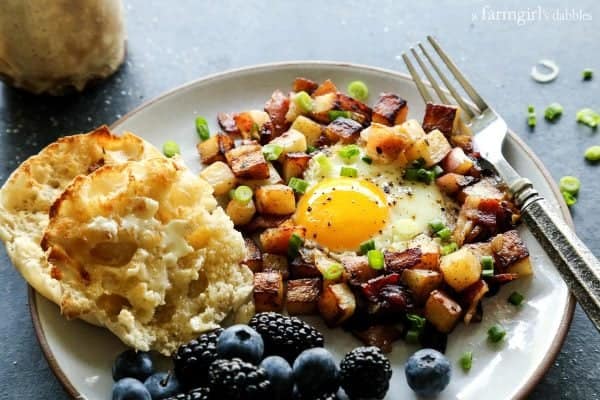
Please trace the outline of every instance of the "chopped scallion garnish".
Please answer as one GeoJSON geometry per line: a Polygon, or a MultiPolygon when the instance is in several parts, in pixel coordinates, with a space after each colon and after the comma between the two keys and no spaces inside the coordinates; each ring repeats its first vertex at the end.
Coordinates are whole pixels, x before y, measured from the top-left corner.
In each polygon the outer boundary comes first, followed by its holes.
{"type": "Polygon", "coordinates": [[[371,158],[367,156],[364,156],[360,159],[364,162],[369,165],[371,165],[373,161],[372,158],[371,158]]]}
{"type": "Polygon", "coordinates": [[[561,192],[567,192],[573,195],[577,195],[579,191],[581,186],[581,182],[577,177],[571,176],[563,176],[559,181],[559,188],[561,192]]]}
{"type": "Polygon", "coordinates": [[[492,277],[494,274],[494,259],[492,256],[484,255],[485,256],[481,256],[480,263],[481,261],[482,271],[482,276],[485,277],[492,277]]]}
{"type": "Polygon", "coordinates": [[[298,253],[304,241],[302,237],[295,233],[293,233],[290,237],[288,245],[288,256],[291,258],[295,257],[298,253]]]}
{"type": "Polygon", "coordinates": [[[436,234],[442,241],[446,241],[450,239],[452,235],[452,231],[447,227],[444,227],[444,228],[436,232],[436,234]]]}
{"type": "Polygon", "coordinates": [[[271,161],[277,160],[279,158],[283,151],[283,147],[281,145],[275,144],[267,144],[263,146],[262,151],[264,156],[266,160],[271,161]]]}
{"type": "Polygon", "coordinates": [[[529,105],[528,108],[527,116],[527,120],[528,126],[532,128],[536,126],[537,120],[537,119],[534,106],[533,105],[529,105]]]}
{"type": "Polygon", "coordinates": [[[593,110],[589,108],[585,108],[580,110],[576,113],[576,121],[584,124],[592,128],[596,128],[600,123],[600,114],[593,110]]]}
{"type": "Polygon", "coordinates": [[[433,172],[434,176],[434,178],[436,178],[444,174],[444,172],[443,168],[438,165],[437,165],[433,167],[431,171],[433,172]]]}
{"type": "Polygon", "coordinates": [[[338,118],[351,118],[352,115],[350,111],[336,110],[332,110],[328,112],[329,120],[332,121],[336,120],[338,118]]]}
{"type": "Polygon", "coordinates": [[[553,121],[555,120],[562,115],[563,111],[563,106],[558,103],[552,103],[545,109],[544,113],[544,117],[549,121],[553,121]]]}
{"type": "Polygon", "coordinates": [[[253,192],[251,188],[247,186],[243,185],[240,186],[238,186],[235,190],[234,189],[232,195],[232,199],[242,204],[246,204],[251,200],[253,196],[253,192]]]}
{"type": "Polygon", "coordinates": [[[360,155],[360,150],[358,146],[354,144],[350,144],[345,146],[338,150],[338,155],[346,162],[350,162],[355,161],[356,157],[360,155]]]}
{"type": "Polygon", "coordinates": [[[207,140],[210,136],[210,132],[208,126],[207,120],[203,117],[199,116],[195,119],[195,124],[197,133],[200,139],[204,141],[205,140],[207,140]]]}
{"type": "Polygon", "coordinates": [[[308,93],[304,91],[302,91],[295,94],[294,98],[294,102],[303,113],[308,113],[313,110],[312,109],[313,106],[312,99],[308,93]]]}
{"type": "Polygon", "coordinates": [[[330,264],[322,273],[323,276],[325,280],[335,280],[339,279],[342,275],[344,269],[340,264],[336,263],[332,264],[330,264]]]}
{"type": "Polygon", "coordinates": [[[163,144],[163,153],[165,156],[170,158],[176,156],[174,155],[180,154],[180,147],[175,141],[169,140],[163,144]]]}
{"type": "Polygon", "coordinates": [[[441,254],[443,255],[447,255],[452,253],[458,250],[458,246],[456,243],[452,242],[453,243],[450,243],[441,247],[441,254]]]}
{"type": "Polygon", "coordinates": [[[410,329],[412,330],[408,330],[405,337],[405,341],[408,343],[413,344],[419,344],[420,342],[420,332],[416,330],[410,329]]]}
{"type": "Polygon", "coordinates": [[[349,84],[347,89],[350,96],[360,101],[364,101],[368,98],[368,94],[369,94],[367,85],[361,81],[354,81],[349,84]]]}
{"type": "Polygon", "coordinates": [[[315,146],[309,145],[308,144],[306,152],[307,151],[308,154],[309,152],[309,154],[314,152],[318,149],[315,146]]]}
{"type": "Polygon", "coordinates": [[[510,303],[516,306],[520,306],[523,302],[524,300],[524,296],[520,293],[515,291],[509,296],[508,301],[510,303]]]}
{"type": "Polygon", "coordinates": [[[379,250],[370,250],[367,252],[367,256],[369,265],[372,269],[379,270],[383,269],[384,265],[384,257],[383,253],[379,250]]]}
{"type": "Polygon", "coordinates": [[[434,220],[430,222],[429,221],[429,225],[434,234],[441,230],[447,227],[446,226],[441,220],[434,220]]]}
{"type": "Polygon", "coordinates": [[[587,68],[582,71],[582,76],[583,80],[591,80],[593,76],[593,70],[589,68],[587,68]]]}
{"type": "Polygon", "coordinates": [[[406,316],[410,323],[412,329],[422,330],[424,328],[426,321],[426,319],[416,314],[406,314],[406,316]]]}
{"type": "Polygon", "coordinates": [[[502,326],[499,325],[495,325],[488,329],[488,340],[493,343],[497,343],[503,340],[503,339],[506,335],[506,332],[502,326]]]}
{"type": "Polygon", "coordinates": [[[358,176],[358,172],[356,168],[352,167],[344,166],[342,166],[340,172],[340,176],[354,178],[358,176]]]}
{"type": "Polygon", "coordinates": [[[590,147],[585,150],[584,156],[587,161],[594,162],[600,161],[600,147],[599,145],[595,145],[590,147]]]}
{"type": "Polygon", "coordinates": [[[472,367],[473,354],[472,351],[465,351],[461,356],[459,360],[459,363],[462,369],[466,372],[468,372],[472,367]]]}
{"type": "Polygon", "coordinates": [[[565,201],[565,202],[569,207],[574,205],[577,201],[577,198],[570,193],[563,191],[561,193],[565,201]]]}
{"type": "Polygon", "coordinates": [[[331,162],[325,154],[321,153],[318,153],[314,158],[314,160],[318,163],[320,172],[323,175],[327,175],[331,173],[332,168],[332,164],[331,162]]]}
{"type": "Polygon", "coordinates": [[[305,193],[306,190],[308,186],[308,182],[302,179],[294,177],[292,177],[289,182],[288,185],[290,187],[296,192],[301,194],[305,193]]]}
{"type": "Polygon", "coordinates": [[[368,251],[373,250],[375,250],[375,244],[373,240],[369,240],[365,242],[363,242],[360,246],[360,253],[363,254],[363,255],[368,253],[368,251]]]}

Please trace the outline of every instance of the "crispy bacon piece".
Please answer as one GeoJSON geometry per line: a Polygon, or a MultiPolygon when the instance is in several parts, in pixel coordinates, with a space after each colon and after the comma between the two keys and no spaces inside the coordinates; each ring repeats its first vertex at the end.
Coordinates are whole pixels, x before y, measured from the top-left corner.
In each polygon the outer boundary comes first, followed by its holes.
{"type": "Polygon", "coordinates": [[[369,306],[369,314],[382,314],[400,312],[405,312],[413,308],[413,300],[410,291],[405,287],[400,285],[400,274],[395,274],[385,275],[370,280],[366,283],[360,285],[363,294],[371,303],[369,306]]]}
{"type": "Polygon", "coordinates": [[[438,129],[447,136],[451,136],[455,120],[458,116],[458,107],[450,105],[427,103],[422,125],[424,131],[429,132],[438,129]]]}
{"type": "Polygon", "coordinates": [[[246,258],[241,262],[249,267],[253,272],[260,272],[262,269],[262,256],[261,252],[259,248],[256,244],[253,239],[249,238],[244,238],[245,245],[247,250],[246,258]]]}
{"type": "Polygon", "coordinates": [[[504,200],[506,196],[505,192],[500,189],[497,182],[492,178],[484,178],[479,181],[473,184],[466,187],[458,194],[457,198],[459,202],[463,203],[467,196],[472,196],[489,199],[493,199],[504,200]]]}
{"type": "Polygon", "coordinates": [[[269,121],[263,125],[260,129],[258,133],[260,145],[264,145],[270,142],[275,136],[274,137],[273,126],[273,122],[269,121]]]}
{"type": "Polygon", "coordinates": [[[264,214],[258,215],[257,213],[249,223],[245,225],[240,227],[241,230],[248,233],[252,233],[264,229],[277,227],[289,218],[289,216],[273,215],[268,215],[264,214]]]}
{"type": "Polygon", "coordinates": [[[288,131],[290,124],[285,117],[289,109],[290,99],[284,93],[277,89],[272,95],[271,99],[266,102],[264,109],[269,116],[272,122],[272,131],[274,137],[280,136],[283,132],[288,131]]]}
{"type": "Polygon", "coordinates": [[[500,232],[504,232],[513,228],[514,226],[513,220],[514,216],[510,203],[496,199],[483,199],[479,197],[472,196],[468,196],[463,205],[459,214],[453,236],[457,244],[470,243],[485,241],[500,232]]]}
{"type": "Polygon", "coordinates": [[[464,290],[461,294],[461,304],[466,311],[463,319],[466,325],[471,322],[477,311],[477,308],[481,300],[484,296],[489,290],[487,283],[483,280],[479,280],[464,290]]]}
{"type": "Polygon", "coordinates": [[[304,91],[308,93],[309,94],[311,94],[318,88],[319,84],[309,79],[302,77],[298,77],[294,80],[293,87],[293,91],[296,92],[304,91]]]}
{"type": "Polygon", "coordinates": [[[363,103],[355,99],[344,94],[337,92],[335,103],[336,105],[335,109],[341,110],[348,111],[352,112],[353,118],[359,122],[364,126],[368,126],[372,119],[372,111],[370,107],[363,103]]]}
{"type": "Polygon", "coordinates": [[[417,265],[421,261],[422,253],[421,248],[411,248],[401,252],[393,251],[385,251],[384,254],[385,267],[387,272],[396,273],[401,273],[403,269],[411,268],[417,265]]]}
{"type": "Polygon", "coordinates": [[[512,230],[498,235],[493,238],[491,242],[491,246],[494,257],[496,270],[500,272],[504,272],[511,266],[517,262],[529,256],[528,250],[516,230],[512,230]]]}
{"type": "Polygon", "coordinates": [[[400,281],[401,275],[397,273],[392,273],[392,274],[376,277],[378,278],[371,279],[365,283],[362,284],[361,287],[362,292],[367,299],[371,301],[377,301],[377,296],[383,286],[390,285],[399,285],[400,281]]]}
{"type": "Polygon", "coordinates": [[[391,93],[382,93],[373,108],[372,119],[373,121],[384,125],[391,126],[401,124],[405,122],[408,112],[408,108],[406,100],[402,99],[398,95],[391,93]]]}
{"type": "Polygon", "coordinates": [[[222,113],[217,113],[217,119],[218,123],[222,130],[229,135],[233,136],[237,136],[241,134],[239,129],[234,118],[234,114],[222,113]]]}
{"type": "Polygon", "coordinates": [[[377,277],[378,273],[376,270],[370,267],[366,256],[343,256],[341,261],[345,271],[344,274],[344,279],[350,284],[355,286],[366,282],[377,277]]]}
{"type": "Polygon", "coordinates": [[[352,333],[366,345],[379,347],[384,353],[388,353],[392,351],[392,343],[402,337],[402,331],[392,325],[374,325],[362,330],[353,330],[352,333]]]}
{"type": "Polygon", "coordinates": [[[485,279],[492,284],[504,284],[510,282],[519,278],[519,275],[515,273],[500,273],[502,274],[497,274],[491,277],[485,279]]]}
{"type": "Polygon", "coordinates": [[[335,93],[337,92],[337,88],[333,82],[331,80],[327,79],[316,88],[312,95],[314,97],[330,93],[335,93]]]}

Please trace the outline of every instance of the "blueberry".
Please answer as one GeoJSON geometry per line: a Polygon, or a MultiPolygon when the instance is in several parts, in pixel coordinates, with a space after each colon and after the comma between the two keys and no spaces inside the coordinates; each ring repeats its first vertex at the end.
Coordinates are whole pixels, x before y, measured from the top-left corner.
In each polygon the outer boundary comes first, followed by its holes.
{"type": "Polygon", "coordinates": [[[119,380],[113,385],[112,396],[112,400],[153,400],[150,394],[146,388],[141,382],[136,379],[127,377],[119,380]]]}
{"type": "Polygon", "coordinates": [[[220,358],[230,359],[235,358],[239,358],[249,363],[258,364],[262,358],[264,351],[264,345],[262,337],[253,329],[246,325],[233,325],[222,332],[217,341],[216,350],[220,358]]]}
{"type": "Polygon", "coordinates": [[[177,394],[181,392],[182,388],[178,380],[174,374],[163,372],[159,372],[152,375],[145,380],[144,385],[150,394],[151,394],[152,400],[161,400],[177,394]]]}
{"type": "Polygon", "coordinates": [[[290,398],[293,390],[294,382],[292,373],[292,369],[288,362],[283,358],[279,356],[270,356],[263,360],[260,365],[266,372],[268,378],[271,383],[271,394],[270,398],[274,400],[286,400],[290,398]]]}
{"type": "Polygon", "coordinates": [[[139,352],[131,349],[123,352],[116,357],[112,369],[113,380],[117,381],[123,378],[128,377],[134,378],[142,382],[154,372],[153,366],[153,362],[148,352],[139,352]]]}
{"type": "Polygon", "coordinates": [[[451,374],[451,366],[447,358],[441,353],[433,349],[422,349],[413,354],[408,360],[405,366],[405,373],[408,384],[414,392],[420,396],[427,397],[431,397],[435,396],[445,389],[450,382],[451,374]]]}
{"type": "Polygon", "coordinates": [[[322,348],[314,348],[302,352],[296,359],[293,365],[293,374],[299,393],[304,397],[315,397],[321,394],[328,393],[334,393],[339,389],[340,371],[338,366],[330,352],[322,348]]]}

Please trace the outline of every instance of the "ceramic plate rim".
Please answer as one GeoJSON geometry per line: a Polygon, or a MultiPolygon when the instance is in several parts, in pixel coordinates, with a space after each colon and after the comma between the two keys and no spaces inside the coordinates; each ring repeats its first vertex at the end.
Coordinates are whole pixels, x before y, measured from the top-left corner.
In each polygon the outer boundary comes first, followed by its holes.
{"type": "MultiPolygon", "coordinates": [[[[279,68],[300,67],[309,69],[322,66],[350,68],[388,75],[396,79],[413,82],[412,78],[407,74],[388,69],[355,63],[328,61],[306,61],[300,60],[260,64],[233,69],[208,75],[188,82],[167,91],[143,103],[111,124],[111,128],[121,124],[129,118],[155,103],[201,84],[214,80],[227,78],[235,75],[279,68]]],[[[547,354],[542,360],[529,379],[519,390],[515,396],[519,399],[525,398],[543,378],[554,362],[565,340],[570,327],[574,312],[576,302],[572,294],[570,294],[558,329],[547,354]]],[[[32,287],[28,286],[29,309],[37,338],[43,353],[51,369],[66,391],[74,398],[78,399],[83,397],[76,389],[58,363],[51,350],[45,335],[38,313],[36,292],[32,287]]],[[[555,197],[561,199],[559,189],[546,168],[541,161],[522,139],[511,130],[509,130],[510,139],[522,149],[534,163],[549,185],[555,197]]],[[[563,201],[558,201],[562,216],[570,227],[573,228],[573,221],[568,208],[563,201]]]]}

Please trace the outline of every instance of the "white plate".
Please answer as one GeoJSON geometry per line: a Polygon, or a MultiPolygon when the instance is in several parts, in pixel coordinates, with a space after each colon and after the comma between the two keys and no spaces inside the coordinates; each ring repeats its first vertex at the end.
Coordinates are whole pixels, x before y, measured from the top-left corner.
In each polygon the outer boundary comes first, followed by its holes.
{"type": "MultiPolygon", "coordinates": [[[[554,266],[524,226],[520,230],[534,258],[535,277],[506,285],[497,296],[484,300],[484,318],[482,323],[459,327],[450,336],[446,354],[454,366],[451,382],[439,399],[504,399],[524,397],[550,366],[564,339],[572,316],[574,302],[554,266]],[[487,344],[487,329],[497,321],[508,329],[507,340],[498,347],[487,344]],[[465,350],[472,350],[474,355],[473,368],[467,375],[456,365],[456,361],[465,350]],[[507,304],[506,298],[515,289],[527,296],[527,303],[519,309],[507,304]]],[[[342,89],[355,78],[366,82],[373,97],[384,91],[396,92],[408,101],[411,117],[422,119],[424,107],[413,82],[405,75],[375,68],[337,63],[301,62],[258,66],[211,76],[181,87],[150,102],[115,123],[112,128],[119,133],[130,130],[160,147],[167,138],[180,143],[183,157],[191,169],[199,171],[200,164],[195,147],[197,140],[194,125],[195,115],[205,116],[211,123],[211,131],[217,131],[216,114],[262,107],[275,89],[289,90],[294,77],[304,76],[317,81],[330,78],[342,89]]],[[[124,346],[109,332],[80,321],[67,321],[61,317],[57,307],[38,295],[31,295],[32,314],[40,341],[51,366],[68,391],[76,397],[93,400],[110,399],[111,384],[111,363],[124,346]]],[[[517,171],[532,180],[539,191],[558,207],[557,192],[540,162],[515,135],[509,135],[504,153],[517,171]]],[[[415,348],[398,341],[390,355],[394,370],[390,390],[386,399],[395,400],[416,398],[405,382],[403,364],[415,348]]],[[[327,346],[338,358],[361,343],[340,329],[328,330],[316,319],[312,319],[324,333],[327,346]]],[[[568,210],[562,208],[562,214],[569,220],[568,210]]]]}

